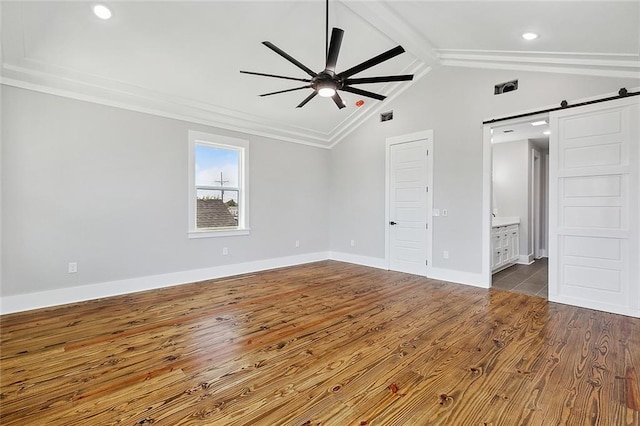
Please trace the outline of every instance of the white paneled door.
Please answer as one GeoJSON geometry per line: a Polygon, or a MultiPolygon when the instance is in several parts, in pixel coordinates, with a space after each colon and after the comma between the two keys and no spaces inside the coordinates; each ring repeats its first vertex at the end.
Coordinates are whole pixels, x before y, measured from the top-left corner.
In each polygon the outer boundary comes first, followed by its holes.
{"type": "Polygon", "coordinates": [[[415,141],[393,144],[389,148],[389,224],[389,269],[404,272],[421,275],[426,275],[428,225],[427,218],[429,175],[427,168],[428,140],[423,139],[415,141]]]}
{"type": "Polygon", "coordinates": [[[550,116],[552,135],[550,139],[550,211],[549,300],[579,306],[640,317],[639,248],[640,235],[639,216],[640,183],[639,176],[640,100],[638,96],[554,112],[550,116]]]}

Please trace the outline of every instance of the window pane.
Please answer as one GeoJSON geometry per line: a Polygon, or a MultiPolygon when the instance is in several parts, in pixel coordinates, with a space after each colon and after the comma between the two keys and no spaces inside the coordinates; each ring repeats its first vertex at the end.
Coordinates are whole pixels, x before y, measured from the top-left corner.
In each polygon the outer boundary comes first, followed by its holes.
{"type": "Polygon", "coordinates": [[[212,134],[189,130],[188,201],[188,238],[202,238],[247,235],[250,233],[249,218],[249,141],[232,137],[212,134]]]}
{"type": "Polygon", "coordinates": [[[239,151],[234,149],[227,149],[216,147],[196,144],[195,149],[195,180],[196,186],[222,186],[239,187],[239,151]]]}
{"type": "Polygon", "coordinates": [[[196,211],[196,224],[197,228],[237,227],[238,223],[238,190],[197,190],[196,211]]]}
{"type": "Polygon", "coordinates": [[[221,189],[211,190],[197,189],[196,212],[196,228],[238,227],[238,207],[239,193],[238,189],[239,181],[239,162],[240,156],[238,150],[197,144],[195,148],[195,177],[196,187],[201,186],[219,187],[221,189]]]}

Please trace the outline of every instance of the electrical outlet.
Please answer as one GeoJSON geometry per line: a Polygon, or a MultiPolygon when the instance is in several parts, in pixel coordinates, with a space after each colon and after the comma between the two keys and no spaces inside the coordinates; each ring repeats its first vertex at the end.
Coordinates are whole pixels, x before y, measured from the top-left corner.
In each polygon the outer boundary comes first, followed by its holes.
{"type": "Polygon", "coordinates": [[[350,244],[353,248],[355,245],[355,240],[351,239],[353,240],[350,240],[350,244]]]}
{"type": "Polygon", "coordinates": [[[68,264],[68,273],[77,273],[77,262],[71,262],[69,263],[68,264]]]}
{"type": "Polygon", "coordinates": [[[449,258],[449,254],[448,250],[444,250],[443,253],[443,257],[444,259],[448,259],[449,258]]]}
{"type": "Polygon", "coordinates": [[[222,255],[226,255],[224,256],[228,255],[228,251],[229,252],[227,247],[223,247],[222,251],[222,255]]]}
{"type": "Polygon", "coordinates": [[[299,240],[296,240],[295,243],[295,247],[300,247],[300,243],[299,240]]]}

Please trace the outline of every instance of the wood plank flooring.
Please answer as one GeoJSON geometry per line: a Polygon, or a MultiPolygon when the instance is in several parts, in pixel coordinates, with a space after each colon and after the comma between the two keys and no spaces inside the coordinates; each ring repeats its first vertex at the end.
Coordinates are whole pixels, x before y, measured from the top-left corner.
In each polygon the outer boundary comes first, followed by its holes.
{"type": "Polygon", "coordinates": [[[1,334],[0,423],[4,425],[495,425],[640,425],[640,319],[550,303],[541,298],[494,289],[486,290],[332,261],[311,264],[0,317],[1,334]]]}

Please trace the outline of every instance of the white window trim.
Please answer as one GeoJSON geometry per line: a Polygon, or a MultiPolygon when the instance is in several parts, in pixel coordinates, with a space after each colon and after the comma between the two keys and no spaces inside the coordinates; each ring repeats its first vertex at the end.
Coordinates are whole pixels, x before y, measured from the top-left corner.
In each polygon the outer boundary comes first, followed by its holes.
{"type": "Polygon", "coordinates": [[[247,235],[250,233],[249,218],[249,141],[241,139],[225,136],[189,130],[188,135],[189,141],[188,182],[189,186],[188,191],[188,212],[189,216],[188,231],[188,238],[197,238],[220,237],[242,235],[247,235]],[[204,230],[196,228],[196,201],[197,195],[195,177],[195,148],[196,144],[209,144],[236,149],[240,149],[239,166],[239,188],[241,188],[238,203],[240,207],[238,215],[238,226],[231,228],[209,229],[204,230]]]}

